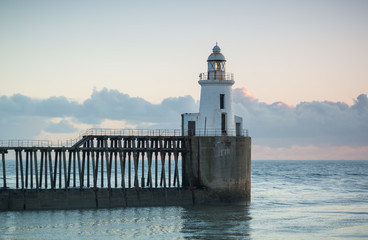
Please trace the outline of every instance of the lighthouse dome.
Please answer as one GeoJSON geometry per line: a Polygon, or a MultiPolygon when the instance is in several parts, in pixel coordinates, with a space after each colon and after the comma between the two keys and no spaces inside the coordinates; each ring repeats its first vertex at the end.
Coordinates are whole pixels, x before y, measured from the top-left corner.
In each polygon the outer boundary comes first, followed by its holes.
{"type": "Polygon", "coordinates": [[[220,47],[219,47],[216,42],[216,44],[212,50],[213,51],[208,58],[207,61],[226,61],[225,57],[224,56],[221,52],[221,51],[220,47]]]}

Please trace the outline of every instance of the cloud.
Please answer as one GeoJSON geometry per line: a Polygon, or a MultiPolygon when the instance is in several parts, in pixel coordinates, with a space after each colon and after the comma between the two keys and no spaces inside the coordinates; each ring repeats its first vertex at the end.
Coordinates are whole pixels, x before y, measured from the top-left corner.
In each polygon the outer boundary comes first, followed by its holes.
{"type": "Polygon", "coordinates": [[[63,119],[57,123],[49,123],[45,130],[46,131],[50,133],[72,133],[78,131],[68,120],[64,119],[63,119]]]}
{"type": "Polygon", "coordinates": [[[20,94],[16,94],[10,97],[4,96],[0,97],[0,114],[8,114],[16,116],[27,116],[50,117],[60,117],[73,115],[74,113],[78,111],[78,103],[68,100],[64,97],[51,97],[47,99],[43,99],[41,100],[37,99],[33,99],[29,97],[20,94]]]}
{"type": "Polygon", "coordinates": [[[180,123],[180,114],[186,111],[198,111],[198,105],[191,96],[178,97],[174,98],[166,98],[159,104],[153,104],[139,97],[131,97],[116,90],[103,89],[100,91],[94,91],[90,98],[85,101],[80,107],[81,111],[76,114],[77,118],[84,122],[99,123],[104,119],[119,120],[124,120],[131,124],[138,125],[148,125],[144,123],[154,123],[154,125],[169,128],[178,127],[177,123],[180,123]]]}
{"type": "Polygon", "coordinates": [[[40,135],[41,131],[52,133],[69,133],[73,131],[78,132],[77,126],[82,125],[90,125],[96,127],[106,126],[106,120],[113,121],[122,122],[121,127],[126,126],[140,128],[152,128],[179,129],[181,122],[181,113],[186,112],[194,112],[198,111],[198,103],[190,96],[166,98],[159,104],[153,104],[142,98],[129,96],[116,90],[109,90],[105,88],[99,91],[94,90],[90,98],[81,103],[74,102],[69,100],[64,97],[52,97],[40,100],[31,98],[20,94],[16,94],[10,97],[4,96],[0,96],[0,116],[2,116],[0,122],[0,139],[23,138],[33,138],[40,135]],[[49,119],[59,118],[59,122],[53,122],[49,119]]]}
{"type": "Polygon", "coordinates": [[[277,102],[270,104],[261,102],[252,95],[247,88],[234,89],[234,104],[235,112],[244,118],[244,124],[248,129],[256,144],[276,147],[297,145],[313,145],[330,144],[336,146],[348,145],[351,146],[368,146],[368,101],[366,93],[359,95],[352,106],[347,105],[346,103],[325,101],[302,102],[294,106],[281,102],[277,102]]]}
{"type": "MultiPolygon", "coordinates": [[[[290,105],[284,102],[267,103],[259,100],[246,88],[238,88],[233,90],[234,109],[236,114],[243,117],[244,127],[248,129],[255,147],[253,153],[255,159],[272,159],[278,156],[278,159],[287,159],[287,155],[297,159],[319,159],[341,159],[337,156],[349,159],[347,155],[354,159],[364,158],[368,144],[368,101],[366,93],[359,95],[351,106],[341,102],[322,101],[302,102],[296,105],[290,105]]],[[[190,96],[166,98],[159,104],[153,104],[140,97],[133,97],[115,90],[104,89],[100,90],[94,90],[90,97],[81,103],[75,102],[63,97],[52,97],[45,99],[35,99],[19,94],[8,97],[0,96],[0,139],[24,139],[40,137],[78,136],[79,132],[91,127],[101,128],[180,129],[182,113],[198,112],[199,104],[190,96]]]]}

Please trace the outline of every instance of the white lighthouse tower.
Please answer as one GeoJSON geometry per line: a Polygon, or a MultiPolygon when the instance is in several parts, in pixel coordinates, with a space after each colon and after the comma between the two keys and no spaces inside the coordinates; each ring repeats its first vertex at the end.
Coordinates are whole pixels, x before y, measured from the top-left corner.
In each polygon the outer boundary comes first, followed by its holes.
{"type": "Polygon", "coordinates": [[[216,44],[207,60],[208,64],[208,69],[207,73],[200,73],[198,82],[201,86],[200,106],[199,113],[188,113],[182,114],[182,127],[183,135],[212,136],[232,136],[241,135],[242,123],[242,119],[234,115],[232,97],[232,86],[234,83],[233,74],[226,73],[225,68],[226,60],[219,46],[216,44]]]}

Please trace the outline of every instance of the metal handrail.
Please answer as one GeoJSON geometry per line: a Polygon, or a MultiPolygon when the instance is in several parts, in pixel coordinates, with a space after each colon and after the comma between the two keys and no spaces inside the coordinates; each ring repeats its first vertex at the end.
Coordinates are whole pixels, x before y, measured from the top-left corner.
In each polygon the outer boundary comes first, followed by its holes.
{"type": "Polygon", "coordinates": [[[138,136],[136,137],[145,136],[174,136],[193,136],[191,135],[200,136],[222,136],[226,135],[231,136],[248,136],[248,129],[237,131],[234,129],[228,130],[225,132],[220,129],[196,129],[194,134],[187,130],[183,133],[181,129],[122,129],[100,128],[91,128],[82,133],[78,138],[66,140],[59,140],[55,141],[49,140],[34,140],[30,139],[22,140],[0,140],[0,147],[70,147],[72,146],[86,136],[138,136]]]}
{"type": "Polygon", "coordinates": [[[100,128],[92,128],[87,130],[82,134],[80,134],[78,138],[66,140],[59,140],[55,141],[49,140],[35,140],[31,139],[7,140],[0,140],[0,147],[70,147],[79,141],[85,136],[105,136],[103,135],[110,136],[181,136],[183,132],[179,129],[122,129],[100,128]]]}
{"type": "Polygon", "coordinates": [[[229,129],[225,131],[215,128],[217,129],[196,129],[195,132],[191,132],[191,130],[190,129],[186,129],[184,132],[184,135],[189,136],[244,136],[248,137],[249,135],[248,129],[243,129],[239,130],[233,129],[229,129]]]}
{"type": "Polygon", "coordinates": [[[51,145],[52,144],[50,140],[39,140],[26,139],[22,140],[0,140],[0,147],[46,147],[51,145]]]}
{"type": "MultiPolygon", "coordinates": [[[[222,79],[220,80],[229,81],[233,81],[234,79],[234,75],[233,73],[223,72],[225,73],[221,73],[222,79]]],[[[199,76],[199,80],[218,80],[216,79],[209,79],[209,74],[207,73],[200,73],[199,76]]]]}
{"type": "Polygon", "coordinates": [[[103,135],[112,136],[181,136],[182,134],[181,129],[121,129],[99,128],[91,128],[86,131],[83,135],[84,136],[105,136],[103,135]]]}

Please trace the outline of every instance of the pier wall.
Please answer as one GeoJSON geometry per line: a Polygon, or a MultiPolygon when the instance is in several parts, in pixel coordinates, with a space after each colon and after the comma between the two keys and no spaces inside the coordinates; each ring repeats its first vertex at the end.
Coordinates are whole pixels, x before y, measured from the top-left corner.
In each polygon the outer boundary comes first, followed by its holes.
{"type": "Polygon", "coordinates": [[[0,190],[0,211],[27,210],[40,210],[63,209],[85,209],[102,208],[152,206],[185,206],[193,204],[193,191],[186,189],[142,189],[138,190],[134,189],[94,189],[90,188],[85,190],[75,189],[62,190],[60,189],[55,190],[47,189],[35,190],[37,189],[23,191],[14,189],[0,190]]]}

